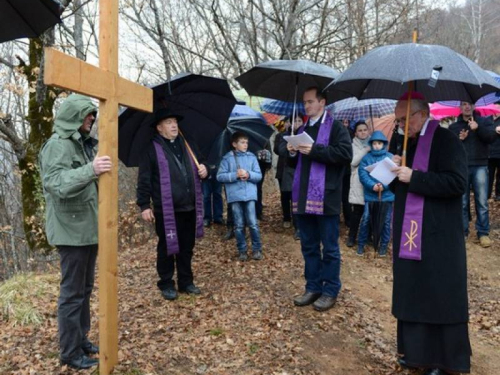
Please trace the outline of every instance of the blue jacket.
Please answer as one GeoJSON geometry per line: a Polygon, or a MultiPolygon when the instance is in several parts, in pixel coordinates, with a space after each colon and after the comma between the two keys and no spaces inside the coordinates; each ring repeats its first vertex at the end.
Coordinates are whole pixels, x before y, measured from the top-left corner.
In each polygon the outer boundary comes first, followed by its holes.
{"type": "MultiPolygon", "coordinates": [[[[388,141],[381,131],[375,131],[371,137],[369,143],[372,148],[372,150],[366,155],[362,159],[358,170],[360,181],[364,189],[364,198],[365,202],[378,202],[379,200],[378,192],[373,191],[373,188],[379,181],[373,178],[365,168],[387,157],[392,158],[393,155],[387,151],[388,141]],[[374,151],[371,143],[376,140],[384,142],[384,146],[382,150],[374,151]]],[[[381,197],[381,201],[386,202],[394,202],[394,195],[390,190],[388,185],[383,185],[384,189],[381,197]]]]}
{"type": "Polygon", "coordinates": [[[225,184],[227,199],[227,203],[253,201],[251,200],[257,201],[257,188],[256,184],[262,179],[261,171],[256,156],[250,152],[242,152],[236,151],[236,157],[233,151],[229,151],[223,158],[220,164],[217,176],[218,181],[225,184]],[[239,168],[248,171],[250,176],[248,180],[244,181],[237,178],[237,170],[236,159],[238,163],[239,168]]]}

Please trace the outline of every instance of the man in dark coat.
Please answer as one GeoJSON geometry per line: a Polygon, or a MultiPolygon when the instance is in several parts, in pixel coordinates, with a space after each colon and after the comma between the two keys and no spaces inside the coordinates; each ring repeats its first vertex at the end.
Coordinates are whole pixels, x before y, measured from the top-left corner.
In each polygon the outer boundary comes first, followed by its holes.
{"type": "MultiPolygon", "coordinates": [[[[392,313],[397,319],[397,337],[398,353],[403,356],[398,361],[403,367],[424,368],[427,375],[438,375],[450,372],[469,373],[471,351],[468,334],[468,307],[466,253],[464,237],[462,233],[462,198],[467,186],[467,164],[465,151],[459,139],[450,131],[440,127],[438,121],[429,121],[429,107],[420,94],[413,92],[408,132],[407,165],[395,169],[398,177],[391,187],[395,194],[393,226],[394,277],[392,313]]],[[[405,94],[395,108],[396,121],[404,128],[409,95],[405,94]]],[[[394,162],[401,163],[401,156],[394,156],[394,162]]]]}
{"type": "Polygon", "coordinates": [[[191,294],[201,294],[200,289],[194,285],[191,264],[195,242],[195,237],[203,236],[203,202],[200,179],[205,179],[208,175],[206,166],[202,164],[196,166],[194,158],[191,154],[183,137],[179,135],[178,122],[182,117],[167,109],[160,109],[155,113],[157,133],[143,155],[139,168],[137,191],[137,204],[140,208],[142,217],[146,222],[155,222],[156,232],[159,239],[157,247],[157,271],[160,278],[157,284],[164,298],[168,300],[174,300],[178,297],[173,278],[176,265],[179,291],[191,294]],[[151,200],[154,206],[151,210],[151,200]]]}
{"type": "Polygon", "coordinates": [[[314,144],[300,144],[297,149],[288,143],[287,148],[290,153],[289,162],[292,166],[296,166],[292,190],[292,200],[293,210],[296,215],[300,236],[302,253],[305,261],[305,273],[306,285],[304,294],[293,299],[296,306],[312,305],[316,311],[325,311],[333,307],[341,287],[340,274],[339,224],[342,184],[345,168],[349,167],[352,157],[352,146],[349,134],[339,121],[335,121],[325,110],[325,98],[318,88],[312,88],[305,91],[303,98],[308,120],[298,133],[305,132],[314,140],[314,144]]]}
{"type": "MultiPolygon", "coordinates": [[[[494,129],[492,121],[488,118],[481,117],[476,113],[474,113],[474,105],[467,102],[461,102],[460,108],[461,113],[456,122],[450,125],[449,130],[456,134],[462,142],[467,154],[468,166],[468,186],[471,186],[474,193],[476,214],[476,226],[477,236],[482,247],[491,247],[491,242],[489,235],[490,226],[489,221],[488,194],[488,162],[489,144],[493,143],[498,137],[494,129]]],[[[469,232],[470,192],[468,188],[463,197],[463,223],[464,233],[467,238],[469,232]]]]}

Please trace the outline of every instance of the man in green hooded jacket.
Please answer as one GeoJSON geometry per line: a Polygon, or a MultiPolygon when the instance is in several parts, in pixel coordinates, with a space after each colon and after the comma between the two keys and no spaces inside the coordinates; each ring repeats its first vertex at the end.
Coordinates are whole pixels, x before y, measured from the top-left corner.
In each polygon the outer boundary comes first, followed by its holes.
{"type": "Polygon", "coordinates": [[[52,137],[42,146],[39,157],[40,169],[46,206],[46,232],[49,243],[57,248],[60,255],[61,272],[60,293],[58,304],[58,319],[61,363],[79,369],[90,368],[99,362],[88,355],[99,353],[99,349],[88,340],[87,335],[90,329],[90,297],[93,288],[97,253],[98,196],[97,191],[98,176],[111,170],[111,159],[107,156],[96,157],[95,152],[96,140],[89,135],[98,110],[88,97],[72,93],[62,104],[55,118],[52,137]]]}

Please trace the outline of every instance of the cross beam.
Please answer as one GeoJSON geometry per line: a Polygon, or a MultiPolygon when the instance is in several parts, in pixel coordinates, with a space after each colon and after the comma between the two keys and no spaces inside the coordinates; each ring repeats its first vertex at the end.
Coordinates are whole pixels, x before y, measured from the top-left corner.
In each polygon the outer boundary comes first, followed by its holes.
{"type": "Polygon", "coordinates": [[[110,155],[113,166],[111,172],[102,174],[99,179],[99,227],[98,231],[99,253],[99,321],[100,375],[109,375],[118,361],[118,295],[117,291],[118,209],[118,108],[119,104],[152,113],[153,105],[153,95],[152,90],[121,78],[118,73],[118,0],[100,0],[99,48],[100,62],[99,68],[50,48],[45,48],[45,71],[44,78],[45,84],[55,86],[99,99],[99,155],[110,155]]]}

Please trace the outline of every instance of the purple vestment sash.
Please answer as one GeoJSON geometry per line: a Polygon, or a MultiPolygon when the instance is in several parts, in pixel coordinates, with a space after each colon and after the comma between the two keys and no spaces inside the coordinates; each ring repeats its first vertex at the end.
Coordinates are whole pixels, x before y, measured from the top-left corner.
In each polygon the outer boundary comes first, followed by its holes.
{"type": "MultiPolygon", "coordinates": [[[[422,242],[422,229],[424,204],[425,198],[421,195],[408,192],[405,207],[400,245],[399,258],[403,259],[416,260],[420,261],[422,256],[421,250],[422,242]]],[[[412,166],[413,171],[428,172],[431,147],[434,134],[439,125],[439,121],[429,121],[424,135],[420,135],[412,166]]]]}
{"type": "MultiPolygon", "coordinates": [[[[171,188],[169,164],[163,148],[157,141],[153,141],[157,157],[159,170],[162,207],[165,234],[167,246],[167,256],[179,254],[179,245],[177,236],[177,232],[172,194],[171,188]]],[[[203,206],[201,198],[201,183],[195,163],[189,152],[186,152],[189,158],[194,178],[195,192],[196,227],[196,238],[203,237],[203,206]]]]}
{"type": "MultiPolygon", "coordinates": [[[[324,201],[326,177],[326,165],[312,160],[309,177],[306,200],[305,213],[319,215],[323,215],[324,211],[324,201]]],[[[333,118],[327,113],[325,114],[323,122],[318,125],[319,129],[317,138],[315,142],[317,144],[328,146],[332,127],[333,125],[333,118]]],[[[302,154],[299,153],[298,158],[298,163],[294,175],[292,191],[292,203],[293,213],[297,213],[298,209],[300,188],[300,180],[302,165],[302,154]]],[[[301,134],[305,130],[306,126],[302,126],[299,130],[297,134],[301,134]]]]}

